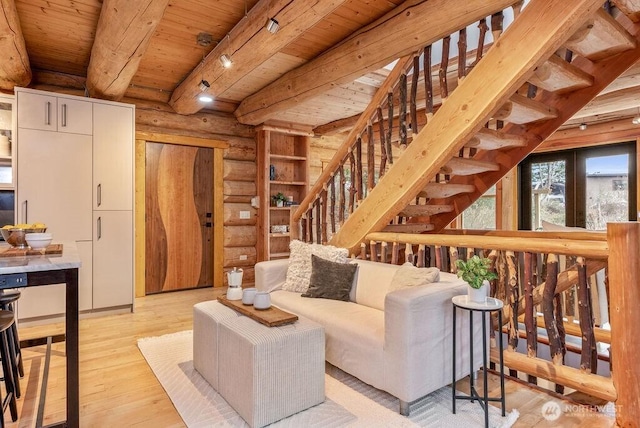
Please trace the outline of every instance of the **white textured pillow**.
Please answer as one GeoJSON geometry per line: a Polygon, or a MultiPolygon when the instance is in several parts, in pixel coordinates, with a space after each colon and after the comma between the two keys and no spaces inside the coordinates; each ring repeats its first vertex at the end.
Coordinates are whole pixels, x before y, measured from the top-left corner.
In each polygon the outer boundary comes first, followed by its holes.
{"type": "Polygon", "coordinates": [[[286,276],[286,280],[282,287],[283,290],[304,293],[308,290],[312,267],[311,254],[333,262],[344,263],[348,262],[348,249],[325,245],[304,243],[298,240],[293,240],[290,244],[290,251],[289,264],[286,276]]]}
{"type": "Polygon", "coordinates": [[[407,262],[404,264],[396,271],[389,287],[389,292],[404,288],[417,286],[431,283],[438,282],[440,278],[440,273],[439,269],[434,267],[430,268],[418,268],[407,262]]]}

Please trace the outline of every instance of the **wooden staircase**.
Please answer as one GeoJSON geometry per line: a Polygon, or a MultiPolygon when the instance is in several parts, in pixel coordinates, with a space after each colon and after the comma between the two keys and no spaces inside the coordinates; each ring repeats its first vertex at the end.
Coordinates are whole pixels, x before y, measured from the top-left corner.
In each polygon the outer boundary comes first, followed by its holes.
{"type": "MultiPolygon", "coordinates": [[[[368,233],[380,231],[404,233],[420,233],[441,230],[514,167],[566,121],[640,58],[640,27],[633,21],[639,12],[625,2],[624,13],[614,10],[615,18],[602,8],[602,1],[576,0],[557,2],[532,0],[491,48],[458,83],[438,108],[425,112],[428,122],[418,133],[409,137],[406,149],[388,169],[380,171],[381,177],[377,183],[369,183],[366,197],[359,197],[357,205],[328,243],[356,251],[368,233]]],[[[327,236],[326,207],[327,182],[320,191],[295,213],[293,221],[316,208],[316,224],[323,229],[322,236],[327,236]]],[[[372,121],[369,117],[368,139],[372,148],[372,121]]],[[[377,107],[378,122],[383,116],[377,107]]],[[[308,223],[304,230],[312,233],[308,223]]],[[[382,126],[379,135],[385,134],[382,126]]]]}

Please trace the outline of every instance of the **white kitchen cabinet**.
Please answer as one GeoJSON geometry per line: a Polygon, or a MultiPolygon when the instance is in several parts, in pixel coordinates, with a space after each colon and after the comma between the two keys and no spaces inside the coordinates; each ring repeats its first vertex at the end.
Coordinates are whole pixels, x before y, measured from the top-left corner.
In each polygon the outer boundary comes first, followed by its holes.
{"type": "Polygon", "coordinates": [[[133,210],[133,149],[132,140],[134,125],[133,107],[117,105],[96,103],[94,106],[93,147],[93,208],[97,210],[133,210]]]}
{"type": "Polygon", "coordinates": [[[133,290],[132,286],[133,268],[133,236],[131,232],[133,225],[132,211],[94,211],[94,238],[93,271],[94,275],[93,286],[93,309],[129,305],[133,304],[133,290]]]}
{"type": "Polygon", "coordinates": [[[35,129],[88,135],[92,135],[92,102],[69,96],[61,96],[40,91],[21,90],[17,91],[18,119],[19,128],[28,129],[35,129]]]}
{"type": "MultiPolygon", "coordinates": [[[[30,89],[16,88],[17,118],[17,197],[17,222],[24,223],[42,222],[47,224],[55,242],[71,241],[76,243],[82,263],[79,273],[79,304],[82,311],[129,306],[133,307],[134,252],[133,247],[133,176],[134,106],[118,103],[48,93],[30,89]],[[45,130],[39,129],[46,118],[43,112],[47,101],[52,105],[56,105],[49,117],[56,127],[45,130]],[[80,117],[85,124],[76,126],[75,119],[80,117]],[[78,109],[87,114],[82,117],[78,109]]],[[[46,317],[64,313],[64,286],[26,288],[19,302],[19,319],[46,317]]]]}
{"type": "Polygon", "coordinates": [[[91,184],[92,174],[92,140],[90,136],[26,129],[18,127],[17,167],[17,223],[30,223],[41,222],[46,224],[55,241],[72,240],[92,240],[91,184]]]}

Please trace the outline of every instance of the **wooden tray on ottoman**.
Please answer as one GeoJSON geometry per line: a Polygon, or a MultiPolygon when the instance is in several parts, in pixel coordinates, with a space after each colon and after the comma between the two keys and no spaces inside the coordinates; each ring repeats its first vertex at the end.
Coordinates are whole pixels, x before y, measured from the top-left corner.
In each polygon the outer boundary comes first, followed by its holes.
{"type": "Polygon", "coordinates": [[[264,310],[257,310],[251,305],[244,305],[241,300],[229,300],[224,296],[218,296],[217,300],[221,303],[260,323],[270,327],[278,326],[294,322],[298,320],[298,316],[282,310],[273,306],[264,310]]]}

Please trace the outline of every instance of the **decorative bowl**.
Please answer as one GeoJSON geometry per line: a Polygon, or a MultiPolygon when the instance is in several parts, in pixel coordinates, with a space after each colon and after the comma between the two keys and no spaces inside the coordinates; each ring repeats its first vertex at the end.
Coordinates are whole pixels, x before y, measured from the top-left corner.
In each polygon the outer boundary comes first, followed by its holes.
{"type": "Polygon", "coordinates": [[[13,227],[11,228],[1,228],[0,231],[5,241],[10,245],[15,248],[25,249],[27,246],[25,235],[28,233],[41,233],[46,231],[46,227],[42,228],[29,228],[13,227]]]}
{"type": "Polygon", "coordinates": [[[26,233],[25,238],[28,245],[33,249],[40,249],[45,248],[51,243],[52,239],[52,233],[26,233]]]}

